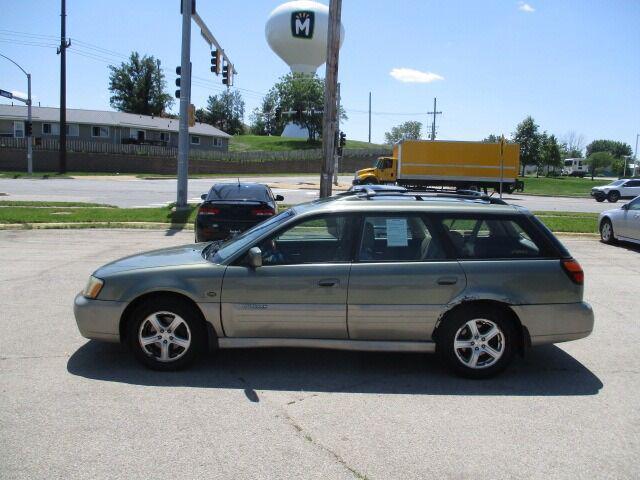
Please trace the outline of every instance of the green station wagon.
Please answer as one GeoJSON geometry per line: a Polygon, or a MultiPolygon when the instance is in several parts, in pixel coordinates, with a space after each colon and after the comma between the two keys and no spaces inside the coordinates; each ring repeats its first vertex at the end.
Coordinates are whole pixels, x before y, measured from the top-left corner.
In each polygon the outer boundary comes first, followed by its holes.
{"type": "Polygon", "coordinates": [[[523,353],[528,347],[584,338],[592,331],[594,319],[591,307],[583,301],[583,270],[551,232],[529,210],[486,197],[420,192],[391,192],[365,190],[293,207],[228,241],[193,244],[148,252],[121,259],[99,268],[90,278],[85,290],[75,298],[75,315],[81,335],[92,339],[127,343],[140,361],[152,368],[163,370],[183,368],[210,348],[299,347],[408,352],[437,352],[446,365],[458,374],[474,378],[491,376],[505,369],[516,353],[523,353]]]}

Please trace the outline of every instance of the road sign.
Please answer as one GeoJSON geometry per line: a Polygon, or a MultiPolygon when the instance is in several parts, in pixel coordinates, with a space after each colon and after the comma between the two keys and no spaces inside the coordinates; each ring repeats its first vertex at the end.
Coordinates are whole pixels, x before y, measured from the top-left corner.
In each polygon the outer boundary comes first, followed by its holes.
{"type": "Polygon", "coordinates": [[[11,92],[3,90],[0,89],[0,96],[5,97],[11,99],[13,98],[13,94],[11,92]]]}

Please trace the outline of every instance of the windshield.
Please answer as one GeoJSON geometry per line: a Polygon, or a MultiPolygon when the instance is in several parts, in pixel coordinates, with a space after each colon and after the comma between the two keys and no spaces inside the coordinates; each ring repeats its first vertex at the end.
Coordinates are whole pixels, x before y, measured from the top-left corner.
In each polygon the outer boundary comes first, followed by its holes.
{"type": "Polygon", "coordinates": [[[626,181],[624,180],[618,180],[613,182],[609,185],[613,186],[617,186],[621,185],[626,181]]]}
{"type": "Polygon", "coordinates": [[[246,247],[259,237],[266,231],[282,223],[295,214],[294,209],[288,209],[273,217],[268,220],[257,225],[234,237],[219,245],[212,245],[212,247],[207,249],[206,254],[207,259],[211,259],[215,263],[221,263],[237,251],[246,247]],[[215,254],[212,259],[210,257],[215,254]]]}
{"type": "Polygon", "coordinates": [[[267,202],[271,200],[268,190],[264,185],[256,184],[249,184],[234,183],[230,184],[218,184],[212,187],[207,197],[207,201],[253,200],[262,201],[267,202]]]}

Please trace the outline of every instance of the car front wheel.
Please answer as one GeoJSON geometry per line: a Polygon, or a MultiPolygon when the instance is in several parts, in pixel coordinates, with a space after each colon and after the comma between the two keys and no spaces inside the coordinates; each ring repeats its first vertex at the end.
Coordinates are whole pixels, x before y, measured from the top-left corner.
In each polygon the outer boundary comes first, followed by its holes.
{"type": "Polygon", "coordinates": [[[512,321],[502,310],[489,307],[469,307],[453,312],[444,322],[438,335],[437,349],[440,357],[448,368],[459,375],[469,378],[486,378],[496,375],[505,369],[511,362],[515,351],[517,335],[512,321]]]}
{"type": "Polygon", "coordinates": [[[618,191],[614,190],[613,190],[609,192],[607,196],[607,200],[612,203],[614,203],[618,201],[620,197],[620,193],[618,191]]]}
{"type": "Polygon", "coordinates": [[[601,240],[605,243],[613,243],[615,240],[612,223],[607,217],[601,223],[600,228],[600,232],[601,240]]]}
{"type": "Polygon", "coordinates": [[[132,314],[128,327],[128,336],[129,344],[136,358],[147,367],[158,370],[176,370],[184,368],[190,364],[205,350],[206,342],[206,330],[199,314],[194,307],[185,302],[171,299],[157,302],[146,302],[136,308],[132,314]]]}

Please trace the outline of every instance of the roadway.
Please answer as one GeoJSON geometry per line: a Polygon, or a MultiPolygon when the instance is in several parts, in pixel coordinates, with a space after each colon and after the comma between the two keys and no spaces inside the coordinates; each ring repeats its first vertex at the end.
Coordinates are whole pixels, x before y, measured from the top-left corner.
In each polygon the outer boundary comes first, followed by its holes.
{"type": "MultiPolygon", "coordinates": [[[[79,177],[68,179],[0,179],[0,199],[10,200],[59,201],[91,202],[115,205],[121,207],[147,207],[162,206],[175,201],[176,191],[176,179],[143,179],[125,175],[117,177],[113,176],[97,177],[79,177]]],[[[536,196],[517,194],[504,196],[507,202],[524,206],[532,210],[588,212],[600,212],[616,207],[616,204],[598,203],[590,198],[575,198],[536,196]]],[[[274,193],[283,195],[287,204],[303,203],[318,198],[317,176],[301,175],[299,176],[274,176],[264,177],[250,176],[240,177],[241,181],[265,182],[272,186],[274,193]]],[[[214,182],[235,182],[236,178],[222,177],[220,178],[194,179],[189,181],[189,203],[199,203],[201,194],[207,192],[214,182]]],[[[343,189],[350,185],[352,176],[340,176],[339,181],[343,189]]]]}

